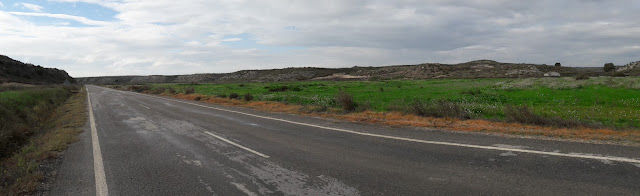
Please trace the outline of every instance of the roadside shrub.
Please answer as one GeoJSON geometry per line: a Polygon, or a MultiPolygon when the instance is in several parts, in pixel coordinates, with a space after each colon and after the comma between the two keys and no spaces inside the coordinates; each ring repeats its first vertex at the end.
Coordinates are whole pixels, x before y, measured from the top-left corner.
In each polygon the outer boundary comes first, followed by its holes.
{"type": "Polygon", "coordinates": [[[604,63],[604,68],[603,68],[605,72],[610,72],[615,70],[615,65],[612,63],[606,63],[605,65],[604,63]]]}
{"type": "Polygon", "coordinates": [[[197,96],[194,98],[195,101],[199,101],[203,98],[201,96],[197,96]]]}
{"type": "Polygon", "coordinates": [[[185,89],[185,94],[193,94],[195,92],[194,88],[190,87],[189,87],[185,89]]]}
{"type": "Polygon", "coordinates": [[[243,96],[245,101],[251,101],[255,98],[249,93],[247,93],[243,96]]]}
{"type": "Polygon", "coordinates": [[[542,117],[533,113],[527,106],[523,106],[517,107],[509,105],[507,105],[504,110],[505,116],[505,117],[508,121],[528,124],[541,125],[545,125],[549,123],[542,117]]]}
{"type": "Polygon", "coordinates": [[[165,92],[165,88],[163,87],[159,87],[157,88],[152,90],[151,93],[156,94],[160,94],[165,92]]]}
{"type": "Polygon", "coordinates": [[[267,88],[269,92],[283,92],[289,90],[289,87],[287,86],[272,86],[268,87],[264,87],[267,88]]]}
{"type": "Polygon", "coordinates": [[[544,117],[536,114],[529,109],[530,108],[526,106],[514,107],[516,106],[507,105],[504,110],[506,120],[512,122],[516,122],[526,124],[545,126],[565,127],[569,127],[586,126],[594,127],[596,125],[590,125],[573,120],[562,119],[557,117],[553,118],[544,117]]]}
{"type": "Polygon", "coordinates": [[[558,62],[554,64],[554,66],[559,67],[561,67],[561,63],[558,62]]]}
{"type": "Polygon", "coordinates": [[[355,111],[359,112],[363,112],[367,110],[371,109],[372,105],[370,101],[369,100],[365,101],[365,102],[361,104],[357,104],[356,107],[355,111]]]}
{"type": "Polygon", "coordinates": [[[578,76],[574,79],[579,80],[586,80],[590,78],[587,74],[582,74],[578,76]]]}
{"type": "Polygon", "coordinates": [[[216,96],[216,97],[221,98],[227,98],[227,95],[223,94],[219,94],[217,95],[216,96]]]}
{"type": "Polygon", "coordinates": [[[328,111],[328,107],[326,106],[304,106],[299,109],[300,112],[309,113],[320,113],[328,111]]]}
{"type": "Polygon", "coordinates": [[[130,91],[139,92],[139,93],[151,90],[153,88],[149,85],[133,85],[129,87],[129,89],[130,91]]]}
{"type": "Polygon", "coordinates": [[[355,110],[356,108],[356,104],[353,99],[353,97],[349,94],[343,91],[340,91],[337,96],[337,98],[338,102],[344,111],[350,112],[355,110]]]}
{"type": "Polygon", "coordinates": [[[168,89],[167,87],[167,91],[172,94],[175,94],[176,92],[177,91],[173,88],[169,87],[168,89]]]}
{"type": "Polygon", "coordinates": [[[229,98],[230,99],[239,99],[240,95],[239,97],[239,94],[235,93],[230,93],[229,98]]]}
{"type": "Polygon", "coordinates": [[[427,102],[416,100],[411,103],[405,112],[413,114],[420,116],[424,116],[442,118],[446,117],[453,118],[466,119],[470,119],[471,117],[468,111],[466,110],[458,104],[450,101],[445,101],[443,100],[435,102],[427,102]]]}

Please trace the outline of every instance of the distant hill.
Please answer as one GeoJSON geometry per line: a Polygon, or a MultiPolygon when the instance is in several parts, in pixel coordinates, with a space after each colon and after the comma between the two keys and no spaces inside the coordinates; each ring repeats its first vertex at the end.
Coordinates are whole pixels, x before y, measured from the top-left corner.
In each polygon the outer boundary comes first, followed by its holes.
{"type": "Polygon", "coordinates": [[[25,63],[15,60],[3,55],[0,55],[0,83],[14,83],[37,84],[63,84],[67,80],[72,83],[76,83],[76,80],[68,75],[66,71],[53,68],[45,68],[41,66],[25,63]]]}
{"type": "Polygon", "coordinates": [[[398,65],[379,67],[324,68],[313,68],[309,67],[262,70],[246,70],[230,73],[215,74],[172,75],[168,76],[155,75],[151,76],[115,76],[97,77],[77,78],[78,82],[85,84],[134,84],[157,83],[220,83],[243,82],[267,82],[290,81],[321,80],[367,80],[390,79],[421,79],[444,78],[512,78],[535,77],[543,77],[545,73],[556,72],[563,76],[575,76],[583,74],[594,76],[606,75],[602,67],[585,68],[571,67],[558,67],[551,65],[527,64],[503,63],[490,60],[478,60],[465,63],[452,64],[429,63],[413,65],[398,65]]]}

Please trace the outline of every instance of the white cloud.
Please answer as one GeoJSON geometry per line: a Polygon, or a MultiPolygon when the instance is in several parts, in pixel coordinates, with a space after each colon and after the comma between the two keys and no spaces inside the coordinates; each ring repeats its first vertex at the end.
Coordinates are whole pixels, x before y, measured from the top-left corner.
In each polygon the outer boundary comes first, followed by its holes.
{"type": "Polygon", "coordinates": [[[626,0],[622,2],[570,0],[566,1],[507,1],[448,0],[426,1],[401,0],[391,1],[378,0],[276,1],[225,1],[187,0],[177,3],[173,0],[106,0],[53,0],[49,2],[83,2],[97,4],[119,12],[111,21],[95,21],[89,17],[47,13],[0,12],[0,53],[25,61],[65,69],[73,76],[150,74],[179,74],[213,72],[226,72],[249,69],[307,66],[340,67],[349,66],[372,66],[429,62],[455,63],[481,59],[492,59],[501,61],[551,64],[557,62],[571,66],[600,66],[607,62],[622,64],[639,60],[637,44],[640,39],[640,13],[632,6],[623,6],[636,1],[626,0]],[[91,26],[77,27],[62,23],[58,25],[37,25],[21,17],[26,15],[73,20],[91,26]],[[243,40],[255,41],[259,45],[248,45],[244,48],[232,48],[224,45],[243,40]]]}
{"type": "Polygon", "coordinates": [[[46,17],[64,19],[72,20],[88,25],[97,25],[101,26],[102,25],[107,25],[111,23],[106,22],[91,20],[84,17],[68,15],[64,14],[60,14],[42,13],[37,13],[17,12],[7,12],[7,13],[20,16],[35,16],[46,17]]]}
{"type": "Polygon", "coordinates": [[[20,3],[21,6],[32,11],[37,12],[42,12],[42,10],[45,9],[41,6],[35,4],[25,3],[20,3]]]}
{"type": "Polygon", "coordinates": [[[244,40],[241,38],[230,38],[221,40],[223,42],[234,42],[244,40]]]}

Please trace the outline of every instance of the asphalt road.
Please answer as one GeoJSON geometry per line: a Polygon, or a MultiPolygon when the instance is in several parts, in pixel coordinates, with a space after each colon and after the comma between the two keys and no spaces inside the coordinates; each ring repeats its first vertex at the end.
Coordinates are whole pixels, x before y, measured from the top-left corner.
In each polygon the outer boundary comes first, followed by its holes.
{"type": "Polygon", "coordinates": [[[49,195],[332,195],[640,195],[640,148],[636,147],[529,139],[406,128],[395,128],[257,111],[244,108],[229,107],[114,90],[88,85],[94,126],[89,123],[79,142],[73,144],[65,154],[49,195]]]}

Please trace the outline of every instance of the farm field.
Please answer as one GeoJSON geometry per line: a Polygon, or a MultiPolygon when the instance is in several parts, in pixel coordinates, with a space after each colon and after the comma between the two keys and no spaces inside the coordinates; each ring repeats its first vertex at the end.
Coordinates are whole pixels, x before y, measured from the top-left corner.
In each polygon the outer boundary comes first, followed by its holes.
{"type": "Polygon", "coordinates": [[[495,120],[500,121],[514,119],[513,115],[526,115],[519,118],[527,118],[528,112],[545,119],[573,122],[583,125],[621,129],[633,129],[640,128],[640,78],[634,77],[619,78],[609,77],[595,77],[584,80],[577,80],[568,78],[490,79],[448,79],[414,80],[362,81],[319,81],[263,83],[197,84],[155,84],[150,87],[153,91],[167,91],[171,89],[183,94],[188,89],[192,88],[195,94],[228,98],[233,94],[237,94],[241,98],[248,93],[257,101],[273,101],[299,105],[318,106],[328,108],[338,108],[342,106],[336,96],[342,91],[352,96],[356,106],[356,111],[372,110],[381,112],[394,111],[439,117],[449,117],[446,111],[443,115],[441,110],[452,110],[454,117],[495,120]]]}

